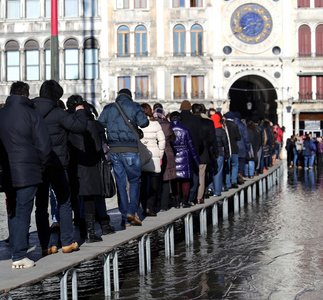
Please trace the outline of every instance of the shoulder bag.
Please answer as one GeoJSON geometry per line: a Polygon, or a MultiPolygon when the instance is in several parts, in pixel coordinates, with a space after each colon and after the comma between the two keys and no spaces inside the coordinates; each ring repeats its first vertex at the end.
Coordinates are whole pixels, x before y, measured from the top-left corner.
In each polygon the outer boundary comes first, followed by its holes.
{"type": "Polygon", "coordinates": [[[112,172],[112,166],[111,162],[108,162],[103,152],[101,158],[100,171],[101,187],[102,191],[101,193],[104,198],[110,198],[116,195],[116,186],[112,172]]]}
{"type": "Polygon", "coordinates": [[[124,119],[126,123],[130,128],[133,132],[137,140],[138,146],[138,150],[140,158],[141,164],[141,166],[143,166],[147,164],[151,159],[152,158],[152,154],[148,149],[140,140],[139,134],[138,133],[134,126],[129,119],[125,114],[120,105],[116,100],[115,104],[124,119]]]}

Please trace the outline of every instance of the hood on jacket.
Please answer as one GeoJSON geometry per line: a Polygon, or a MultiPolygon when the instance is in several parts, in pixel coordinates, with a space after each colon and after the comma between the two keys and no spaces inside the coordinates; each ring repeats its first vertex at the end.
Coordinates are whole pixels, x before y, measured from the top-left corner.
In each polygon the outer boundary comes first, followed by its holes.
{"type": "Polygon", "coordinates": [[[42,116],[44,118],[49,112],[57,107],[57,103],[54,101],[50,99],[38,97],[33,99],[32,100],[32,101],[36,109],[42,116]]]}

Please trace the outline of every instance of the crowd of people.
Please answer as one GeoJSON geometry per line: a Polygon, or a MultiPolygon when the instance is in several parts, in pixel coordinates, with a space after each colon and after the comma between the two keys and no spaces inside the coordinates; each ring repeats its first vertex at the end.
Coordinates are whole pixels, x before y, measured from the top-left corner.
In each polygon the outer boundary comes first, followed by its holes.
{"type": "Polygon", "coordinates": [[[295,168],[308,170],[313,168],[315,164],[322,168],[323,166],[323,144],[322,137],[312,137],[313,134],[307,133],[301,136],[294,135],[287,139],[286,143],[287,159],[287,163],[290,168],[295,168]]]}
{"type": "MultiPolygon", "coordinates": [[[[146,217],[153,217],[172,208],[186,208],[203,203],[211,196],[220,197],[222,192],[237,188],[247,180],[265,172],[280,159],[284,129],[266,119],[260,120],[256,114],[246,121],[239,112],[228,111],[224,115],[212,108],[208,109],[201,103],[192,104],[187,100],[182,101],[179,110],[166,114],[161,104],[138,103],[132,100],[131,90],[121,88],[115,101],[105,106],[100,115],[79,95],[73,95],[67,99],[66,106],[60,99],[65,91],[55,80],[47,80],[42,84],[38,97],[29,100],[29,85],[23,82],[13,83],[4,107],[0,109],[0,148],[2,172],[2,186],[5,193],[8,214],[9,244],[12,248],[12,268],[28,268],[34,266],[34,262],[27,257],[29,227],[34,201],[37,231],[43,255],[50,255],[58,252],[59,247],[64,254],[79,250],[79,245],[74,239],[74,225],[79,228],[81,237],[88,243],[99,242],[103,240],[95,231],[95,222],[99,222],[103,234],[115,233],[115,229],[111,226],[102,189],[100,167],[103,157],[111,162],[117,188],[118,206],[122,218],[121,227],[125,229],[130,226],[141,226],[143,220],[139,211],[146,217]],[[142,142],[152,154],[147,164],[141,164],[137,138],[132,126],[140,133],[142,142]],[[49,198],[52,218],[52,226],[49,217],[49,198]]],[[[293,161],[301,161],[297,157],[293,151],[293,161]]],[[[306,153],[304,163],[310,162],[306,153]]],[[[305,140],[305,147],[310,148],[305,140]]]]}

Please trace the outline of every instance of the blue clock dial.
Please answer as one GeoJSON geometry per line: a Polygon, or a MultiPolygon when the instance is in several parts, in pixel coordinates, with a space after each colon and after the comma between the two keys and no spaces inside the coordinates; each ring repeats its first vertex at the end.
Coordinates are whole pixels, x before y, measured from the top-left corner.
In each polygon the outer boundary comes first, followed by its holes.
{"type": "Polygon", "coordinates": [[[231,29],[236,38],[242,42],[249,44],[258,44],[262,42],[267,39],[270,34],[272,30],[272,19],[270,14],[267,9],[260,5],[256,4],[249,3],[249,4],[242,5],[236,9],[232,15],[231,20],[231,29]]]}

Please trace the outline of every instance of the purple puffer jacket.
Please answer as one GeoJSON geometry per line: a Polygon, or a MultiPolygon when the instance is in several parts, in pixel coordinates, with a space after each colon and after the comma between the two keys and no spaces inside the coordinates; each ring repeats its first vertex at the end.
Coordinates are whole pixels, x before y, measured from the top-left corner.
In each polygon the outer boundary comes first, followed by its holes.
{"type": "Polygon", "coordinates": [[[190,132],[188,128],[182,125],[180,121],[176,120],[171,122],[171,125],[177,139],[172,143],[172,145],[175,151],[175,155],[176,171],[177,178],[191,178],[193,174],[193,161],[198,167],[199,163],[199,158],[195,149],[190,132]]]}

